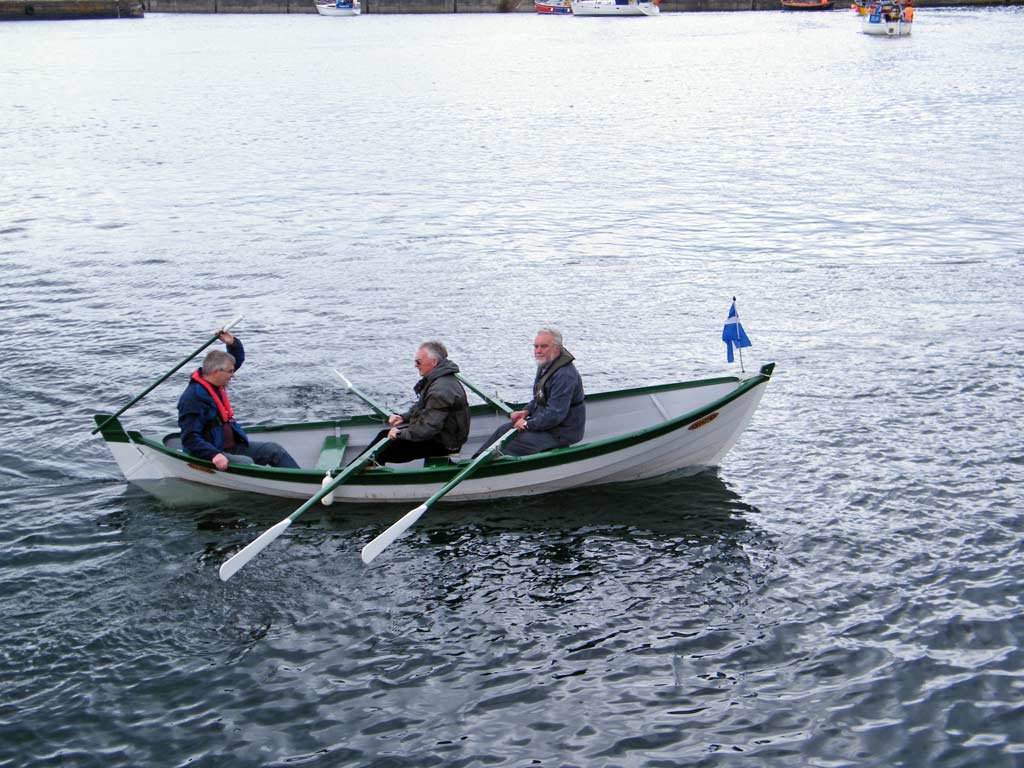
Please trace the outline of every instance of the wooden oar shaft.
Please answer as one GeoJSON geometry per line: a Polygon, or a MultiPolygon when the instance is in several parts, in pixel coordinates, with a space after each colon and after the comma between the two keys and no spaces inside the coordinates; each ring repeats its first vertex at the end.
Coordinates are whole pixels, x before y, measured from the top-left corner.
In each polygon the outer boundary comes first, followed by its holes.
{"type": "Polygon", "coordinates": [[[502,446],[518,434],[518,430],[511,428],[444,486],[427,500],[411,511],[363,547],[361,557],[364,563],[368,564],[415,523],[429,508],[434,503],[492,458],[502,446]]]}
{"type": "Polygon", "coordinates": [[[302,514],[338,487],[350,476],[375,457],[389,441],[389,438],[383,438],[352,462],[341,472],[290,515],[273,526],[222,564],[219,570],[220,580],[226,581],[281,535],[302,514]]]}
{"type": "Polygon", "coordinates": [[[503,412],[507,415],[512,413],[512,408],[506,403],[495,396],[490,396],[478,386],[469,380],[460,372],[454,375],[468,388],[493,407],[501,412],[503,412]]]}
{"type": "Polygon", "coordinates": [[[225,326],[168,372],[148,387],[144,391],[115,413],[96,426],[89,434],[94,434],[112,421],[116,419],[181,368],[218,339],[221,333],[228,330],[241,320],[240,315],[225,326]]]}
{"type": "Polygon", "coordinates": [[[501,446],[519,431],[513,428],[508,431],[498,440],[489,447],[471,463],[457,474],[453,479],[427,499],[422,505],[428,508],[434,503],[463,481],[467,477],[475,472],[479,466],[491,459],[501,446]]]}
{"type": "Polygon", "coordinates": [[[383,406],[379,404],[359,389],[343,374],[335,368],[334,371],[344,383],[346,387],[354,393],[368,405],[377,413],[386,419],[390,417],[391,413],[383,406]]]}
{"type": "Polygon", "coordinates": [[[384,437],[348,465],[336,476],[287,518],[293,521],[338,487],[353,474],[372,460],[385,446],[391,438],[384,437]]]}

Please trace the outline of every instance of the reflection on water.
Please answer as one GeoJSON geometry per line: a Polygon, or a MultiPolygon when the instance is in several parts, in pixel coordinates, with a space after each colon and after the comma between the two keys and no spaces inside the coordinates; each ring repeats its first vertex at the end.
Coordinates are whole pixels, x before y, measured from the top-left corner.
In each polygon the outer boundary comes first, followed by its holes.
{"type": "MultiPolygon", "coordinates": [[[[245,542],[293,508],[280,500],[242,518],[233,508],[169,509],[147,495],[119,492],[104,502],[103,529],[116,534],[118,556],[103,579],[106,628],[75,652],[76,632],[51,624],[52,650],[37,663],[54,663],[55,655],[71,652],[77,661],[63,667],[73,685],[87,685],[79,664],[113,681],[144,677],[151,683],[131,686],[131,706],[139,714],[172,711],[185,720],[205,689],[239,691],[233,698],[213,697],[205,716],[245,721],[244,712],[273,700],[268,715],[277,718],[300,711],[356,755],[373,754],[381,737],[406,739],[410,755],[473,732],[489,734],[484,762],[500,754],[554,755],[551,736],[595,753],[623,748],[615,728],[592,728],[606,718],[588,704],[575,712],[569,702],[603,696],[608,713],[684,707],[701,712],[701,697],[716,700],[729,690],[708,666],[723,628],[731,636],[730,647],[756,641],[757,609],[750,598],[770,576],[772,541],[755,522],[760,514],[712,472],[655,486],[619,486],[490,504],[440,505],[370,569],[360,565],[357,549],[402,508],[357,505],[332,507],[299,524],[226,586],[216,579],[216,569],[236,541],[245,542]],[[388,691],[401,692],[402,706],[394,717],[374,717],[388,691]],[[500,732],[511,717],[517,737],[500,732]],[[316,692],[296,682],[317,679],[316,692]],[[530,714],[543,701],[548,712],[530,714]]],[[[251,726],[233,735],[222,732],[237,755],[254,750],[260,729],[251,726]]],[[[52,592],[42,608],[54,608],[83,598],[80,588],[69,583],[52,592]]],[[[127,706],[128,689],[91,700],[92,709],[108,713],[127,706]]],[[[72,698],[63,707],[63,718],[76,719],[86,702],[72,698]]],[[[300,753],[312,743],[299,736],[288,750],[300,753]]]]}

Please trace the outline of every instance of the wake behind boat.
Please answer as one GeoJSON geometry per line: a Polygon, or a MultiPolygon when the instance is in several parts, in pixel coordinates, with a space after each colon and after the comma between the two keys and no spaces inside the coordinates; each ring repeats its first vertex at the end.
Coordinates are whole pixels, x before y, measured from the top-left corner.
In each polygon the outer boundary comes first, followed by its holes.
{"type": "Polygon", "coordinates": [[[658,2],[650,0],[571,0],[572,13],[576,16],[651,16],[660,14],[658,2]]]}
{"type": "Polygon", "coordinates": [[[360,15],[361,11],[360,0],[336,0],[333,2],[314,2],[318,14],[328,16],[353,16],[360,15]]]}
{"type": "MultiPolygon", "coordinates": [[[[586,397],[588,419],[583,440],[576,445],[523,457],[498,456],[448,493],[447,499],[467,501],[534,495],[593,485],[676,477],[717,465],[736,442],[749,423],[774,369],[772,362],[752,376],[705,379],[594,394],[586,397]]],[[[301,467],[295,470],[248,464],[229,464],[226,471],[216,471],[211,462],[183,453],[178,432],[155,438],[124,429],[118,419],[100,413],[93,418],[126,479],[166,501],[198,501],[230,491],[294,498],[308,498],[320,490],[326,473],[336,473],[368,449],[382,425],[382,416],[363,415],[345,419],[246,428],[251,437],[271,439],[285,447],[301,467]]],[[[334,499],[347,502],[416,503],[436,492],[469,464],[469,457],[506,417],[486,404],[472,408],[472,427],[469,439],[455,459],[430,460],[362,469],[334,491],[334,499]]]]}

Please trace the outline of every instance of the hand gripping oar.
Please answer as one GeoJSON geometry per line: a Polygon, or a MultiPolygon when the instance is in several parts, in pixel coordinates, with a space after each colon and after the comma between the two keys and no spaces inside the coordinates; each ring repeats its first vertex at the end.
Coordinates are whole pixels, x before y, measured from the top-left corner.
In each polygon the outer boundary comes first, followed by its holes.
{"type": "Polygon", "coordinates": [[[358,457],[293,513],[266,531],[245,547],[222,564],[219,570],[220,579],[225,582],[277,538],[302,514],[322,499],[331,493],[346,480],[376,456],[384,447],[389,442],[389,438],[383,438],[358,457]]]}
{"type": "Polygon", "coordinates": [[[368,564],[415,523],[430,507],[434,503],[471,475],[482,465],[492,458],[503,445],[518,435],[518,429],[512,428],[490,446],[442,488],[371,541],[361,550],[362,561],[368,564]]]}
{"type": "Polygon", "coordinates": [[[392,415],[391,412],[376,402],[364,393],[349,381],[346,376],[336,369],[333,369],[342,381],[346,387],[359,397],[377,413],[387,419],[392,415]]]}
{"type": "Polygon", "coordinates": [[[458,380],[482,399],[489,403],[495,409],[508,415],[512,413],[512,408],[503,401],[487,394],[475,384],[468,380],[460,373],[454,374],[458,380]]]}
{"type": "Polygon", "coordinates": [[[241,315],[224,326],[202,345],[166,374],[151,385],[135,398],[115,413],[107,418],[93,429],[90,434],[94,434],[100,430],[146,396],[150,392],[172,375],[201,352],[216,341],[223,332],[227,331],[241,320],[241,315]]]}

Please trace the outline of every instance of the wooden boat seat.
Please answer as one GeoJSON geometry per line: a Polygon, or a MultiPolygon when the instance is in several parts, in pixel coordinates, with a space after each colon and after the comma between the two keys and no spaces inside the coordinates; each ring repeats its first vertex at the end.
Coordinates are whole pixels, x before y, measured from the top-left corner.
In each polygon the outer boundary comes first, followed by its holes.
{"type": "Polygon", "coordinates": [[[325,438],[316,464],[316,469],[325,470],[333,469],[341,466],[348,440],[348,435],[335,436],[331,435],[325,438]]]}

